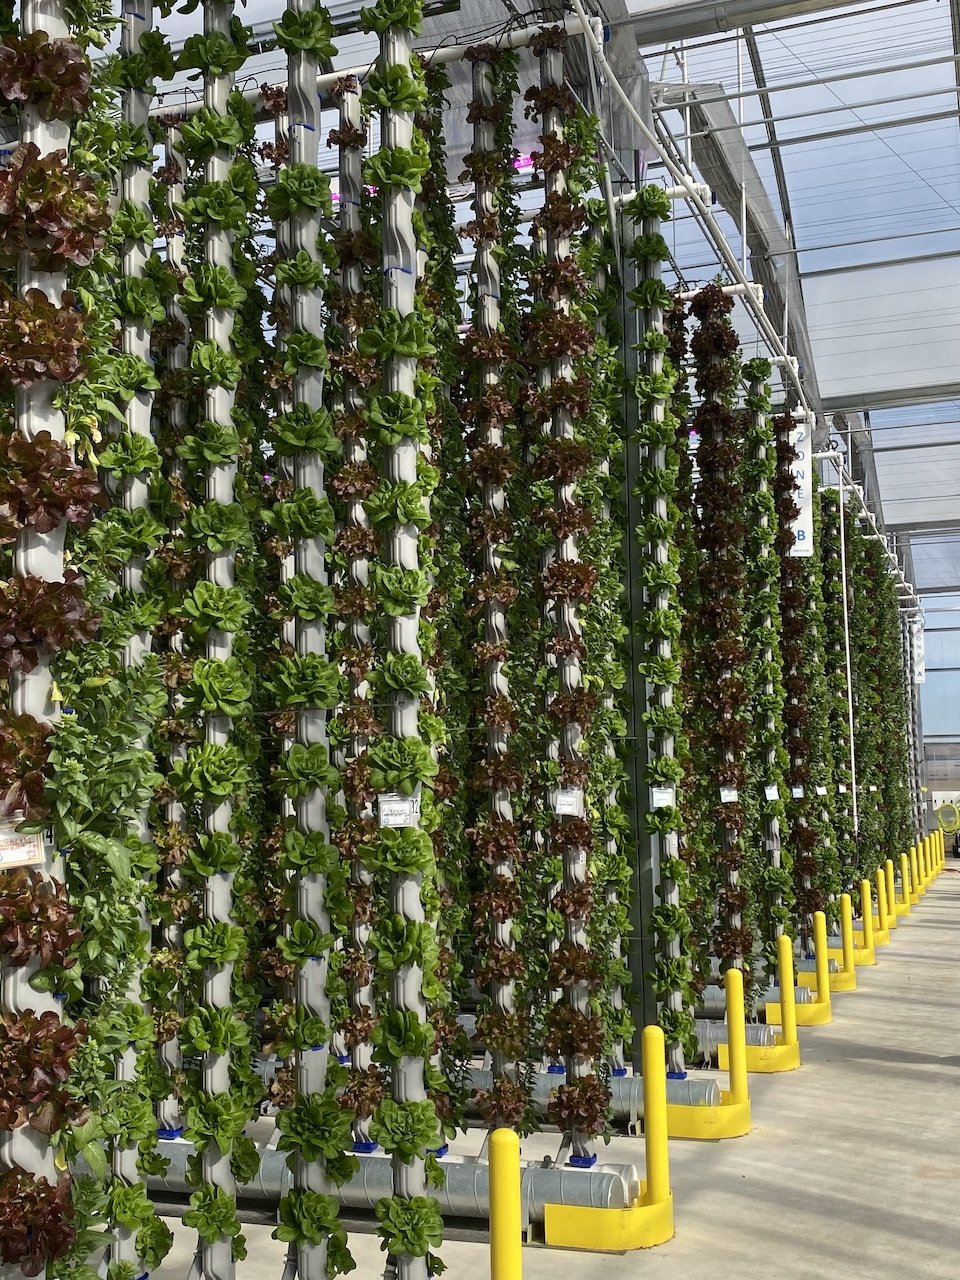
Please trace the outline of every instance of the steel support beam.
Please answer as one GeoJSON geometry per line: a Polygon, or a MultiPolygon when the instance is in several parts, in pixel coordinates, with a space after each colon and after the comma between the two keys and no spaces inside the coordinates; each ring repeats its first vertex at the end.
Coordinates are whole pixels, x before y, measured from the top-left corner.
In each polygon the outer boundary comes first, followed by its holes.
{"type": "Polygon", "coordinates": [[[849,413],[908,407],[920,404],[951,400],[960,396],[960,379],[948,382],[921,386],[914,388],[890,389],[822,397],[824,413],[849,413]]]}
{"type": "MultiPolygon", "coordinates": [[[[642,44],[675,44],[682,40],[735,31],[744,27],[777,22],[836,9],[836,0],[726,0],[725,4],[712,0],[668,0],[617,19],[611,25],[633,25],[642,44]]],[[[843,7],[849,12],[866,7],[866,0],[854,0],[843,7]]]]}
{"type": "MultiPolygon", "coordinates": [[[[895,515],[885,521],[886,532],[908,534],[921,532],[931,529],[960,529],[960,515],[940,515],[898,520],[895,515]]],[[[956,499],[944,494],[939,500],[948,508],[957,509],[956,499]]],[[[939,593],[940,589],[918,590],[921,595],[939,593]]],[[[960,592],[960,587],[950,590],[960,592]]]]}

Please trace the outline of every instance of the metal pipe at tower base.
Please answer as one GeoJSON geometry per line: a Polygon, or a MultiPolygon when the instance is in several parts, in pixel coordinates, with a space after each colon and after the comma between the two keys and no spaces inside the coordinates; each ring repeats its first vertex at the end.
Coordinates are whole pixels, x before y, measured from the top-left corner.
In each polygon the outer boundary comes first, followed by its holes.
{"type": "MultiPolygon", "coordinates": [[[[627,1209],[639,1200],[642,1179],[636,1166],[599,1164],[590,1169],[573,1169],[566,1166],[547,1167],[537,1164],[522,1167],[520,1176],[524,1224],[543,1222],[545,1204],[611,1209],[627,1209]]],[[[462,1157],[446,1157],[441,1162],[446,1176],[444,1186],[430,1191],[445,1217],[489,1218],[489,1167],[485,1161],[462,1157]]],[[[360,1155],[360,1171],[335,1193],[344,1209],[372,1211],[380,1199],[392,1195],[391,1160],[387,1154],[360,1155]]],[[[260,1165],[255,1179],[238,1187],[239,1199],[265,1201],[274,1206],[294,1185],[286,1154],[269,1148],[262,1150],[260,1165]]],[[[159,1142],[159,1154],[170,1162],[165,1175],[148,1178],[148,1188],[154,1198],[166,1201],[168,1197],[188,1198],[193,1188],[187,1181],[187,1161],[194,1151],[193,1144],[179,1139],[159,1142]]]]}
{"type": "MultiPolygon", "coordinates": [[[[705,1018],[696,1020],[694,1027],[694,1034],[698,1042],[701,1053],[705,1059],[713,1061],[717,1059],[720,1043],[727,1043],[727,1029],[726,1022],[720,1019],[705,1018]]],[[[774,1026],[764,1023],[748,1023],[745,1027],[746,1044],[762,1047],[772,1047],[776,1042],[776,1032],[774,1026]]]]}

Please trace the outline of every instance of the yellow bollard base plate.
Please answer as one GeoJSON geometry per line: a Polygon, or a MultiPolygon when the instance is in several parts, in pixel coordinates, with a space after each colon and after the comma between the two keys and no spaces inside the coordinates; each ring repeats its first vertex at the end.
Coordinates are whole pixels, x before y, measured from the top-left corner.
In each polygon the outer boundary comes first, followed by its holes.
{"type": "Polygon", "coordinates": [[[670,1240],[674,1234],[674,1214],[672,1193],[666,1200],[653,1204],[644,1204],[645,1184],[641,1183],[641,1199],[634,1206],[623,1210],[547,1204],[545,1208],[544,1233],[546,1246],[605,1252],[623,1252],[656,1246],[670,1240]]]}
{"type": "Polygon", "coordinates": [[[874,947],[890,945],[890,935],[888,930],[879,928],[875,922],[874,927],[874,947]]]}
{"type": "Polygon", "coordinates": [[[750,1132],[752,1125],[750,1100],[734,1102],[729,1092],[724,1090],[722,1094],[722,1103],[718,1106],[702,1106],[667,1103],[668,1137],[702,1140],[713,1140],[740,1137],[750,1132]]]}
{"type": "MultiPolygon", "coordinates": [[[[800,1065],[800,1046],[798,1041],[792,1044],[784,1044],[778,1036],[776,1044],[770,1046],[746,1045],[746,1064],[748,1072],[759,1073],[779,1073],[797,1070],[800,1065]]],[[[722,1042],[719,1046],[719,1068],[724,1071],[729,1071],[729,1046],[722,1042]]]]}
{"type": "MultiPolygon", "coordinates": [[[[854,963],[855,967],[876,965],[875,948],[868,948],[855,944],[854,953],[854,963]]],[[[843,960],[842,948],[828,948],[828,958],[837,961],[842,964],[843,960]]]]}
{"type": "Polygon", "coordinates": [[[902,918],[910,914],[911,909],[909,903],[902,903],[898,902],[895,908],[897,917],[902,918]]]}
{"type": "MultiPolygon", "coordinates": [[[[798,1026],[813,1026],[826,1025],[832,1022],[832,1007],[829,1001],[820,1002],[815,1000],[812,1004],[796,1004],[796,1020],[798,1026]]],[[[780,1002],[765,1004],[765,1016],[768,1023],[782,1025],[782,1014],[780,1002]]]]}
{"type": "MultiPolygon", "coordinates": [[[[829,973],[829,988],[831,993],[840,992],[847,992],[856,990],[856,977],[855,970],[849,973],[842,971],[829,973]]],[[[797,975],[797,984],[816,991],[817,986],[815,973],[810,971],[800,971],[797,975]]]]}

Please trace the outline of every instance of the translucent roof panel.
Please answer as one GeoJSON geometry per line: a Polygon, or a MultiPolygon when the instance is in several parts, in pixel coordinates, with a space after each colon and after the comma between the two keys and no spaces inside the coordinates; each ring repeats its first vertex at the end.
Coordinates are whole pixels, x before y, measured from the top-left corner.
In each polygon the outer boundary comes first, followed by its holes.
{"type": "MultiPolygon", "coordinates": [[[[928,677],[924,695],[925,733],[931,737],[960,736],[960,670],[960,636],[960,545],[960,233],[960,145],[956,58],[950,23],[954,5],[937,0],[860,4],[750,28],[689,39],[681,46],[644,50],[652,81],[668,82],[660,101],[676,103],[676,86],[684,80],[696,87],[697,101],[721,103],[727,118],[707,136],[697,133],[689,112],[665,104],[658,119],[696,169],[727,138],[728,171],[736,181],[737,133],[741,131],[753,164],[791,239],[824,421],[843,437],[853,427],[867,447],[857,464],[875,471],[886,526],[893,531],[928,612],[928,677]]],[[[717,251],[692,230],[677,241],[678,267],[700,283],[718,273],[717,251]]],[[[727,197],[727,209],[714,209],[728,242],[740,252],[739,220],[727,197]]]]}
{"type": "Polygon", "coordinates": [[[958,367],[958,326],[960,322],[960,256],[805,278],[803,287],[810,332],[822,395],[836,407],[854,409],[864,406],[926,399],[931,388],[955,381],[958,367]]]}
{"type": "MultiPolygon", "coordinates": [[[[913,534],[918,579],[931,586],[960,585],[960,545],[955,536],[945,537],[960,525],[960,400],[951,400],[870,413],[869,419],[886,526],[913,534]]],[[[958,344],[956,336],[945,336],[944,359],[949,362],[951,345],[954,373],[958,364],[958,344]]],[[[911,334],[903,334],[907,344],[911,334]]]]}

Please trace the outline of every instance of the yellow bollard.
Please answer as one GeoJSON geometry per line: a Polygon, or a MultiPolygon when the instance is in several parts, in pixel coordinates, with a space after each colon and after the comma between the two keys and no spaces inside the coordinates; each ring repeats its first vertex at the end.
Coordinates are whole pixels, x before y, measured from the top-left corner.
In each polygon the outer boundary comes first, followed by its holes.
{"type": "Polygon", "coordinates": [[[856,965],[852,921],[852,903],[849,893],[843,893],[840,899],[841,938],[843,958],[843,970],[841,974],[833,975],[833,984],[835,990],[856,990],[856,965]]]}
{"type": "Polygon", "coordinates": [[[878,945],[887,945],[890,940],[887,918],[886,887],[885,874],[883,868],[878,868],[875,874],[875,879],[877,899],[877,912],[875,934],[875,940],[878,945]]]}
{"type": "Polygon", "coordinates": [[[520,1147],[518,1135],[512,1129],[498,1128],[490,1135],[489,1166],[490,1237],[490,1280],[522,1280],[522,1233],[520,1147]]]}
{"type": "Polygon", "coordinates": [[[665,1038],[662,1030],[656,1026],[646,1026],[642,1032],[644,1113],[643,1118],[646,1172],[644,1203],[651,1205],[663,1203],[670,1198],[665,1051],[665,1038]]]}
{"type": "Polygon", "coordinates": [[[921,894],[925,894],[929,880],[928,858],[929,846],[929,836],[924,836],[920,848],[920,890],[921,894]]]}
{"type": "Polygon", "coordinates": [[[901,896],[898,905],[899,912],[905,915],[910,913],[911,905],[911,887],[909,861],[906,853],[901,853],[900,859],[901,896]]]}
{"type": "MultiPolygon", "coordinates": [[[[663,1244],[674,1236],[674,1213],[669,1174],[668,1143],[670,1110],[666,1094],[666,1055],[664,1034],[658,1026],[646,1026],[642,1032],[643,1098],[643,1122],[646,1169],[640,1196],[636,1202],[623,1209],[548,1204],[544,1205],[544,1240],[547,1246],[617,1253],[663,1244]]],[[[497,1255],[491,1252],[491,1280],[520,1280],[521,1272],[519,1233],[520,1186],[516,1185],[516,1227],[511,1229],[509,1239],[517,1241],[515,1251],[505,1256],[502,1266],[497,1255]]],[[[723,1111],[722,1107],[689,1107],[678,1108],[701,1117],[723,1111]]],[[[720,1132],[709,1135],[714,1137],[737,1136],[720,1132]]],[[[493,1217],[491,1212],[491,1250],[493,1246],[493,1217]]],[[[491,1198],[493,1193],[493,1171],[491,1166],[491,1198]]]]}
{"type": "Polygon", "coordinates": [[[814,927],[814,943],[817,986],[817,1003],[829,1006],[831,1002],[828,962],[828,949],[826,925],[826,915],[822,912],[815,912],[813,917],[814,927]]]}
{"type": "Polygon", "coordinates": [[[860,883],[861,897],[862,943],[862,949],[870,955],[875,955],[875,945],[872,900],[872,888],[869,880],[863,878],[860,883]]]}
{"type": "Polygon", "coordinates": [[[796,1001],[794,983],[793,948],[792,939],[782,933],[777,940],[782,1035],[781,1043],[791,1046],[798,1043],[796,1012],[796,1001]]]}
{"type": "Polygon", "coordinates": [[[741,1104],[749,1101],[748,1079],[746,1061],[745,1014],[743,976],[739,969],[730,968],[724,976],[729,1068],[730,1094],[733,1104],[741,1104]]]}
{"type": "Polygon", "coordinates": [[[898,927],[895,886],[894,867],[892,859],[887,858],[884,864],[888,916],[887,920],[889,929],[894,929],[898,927]]]}
{"type": "Polygon", "coordinates": [[[915,843],[910,850],[910,865],[911,873],[910,877],[911,889],[911,905],[917,905],[920,899],[919,886],[919,866],[918,847],[915,843]]]}

